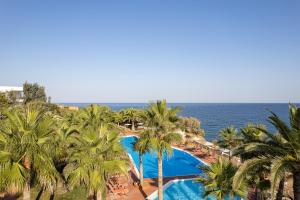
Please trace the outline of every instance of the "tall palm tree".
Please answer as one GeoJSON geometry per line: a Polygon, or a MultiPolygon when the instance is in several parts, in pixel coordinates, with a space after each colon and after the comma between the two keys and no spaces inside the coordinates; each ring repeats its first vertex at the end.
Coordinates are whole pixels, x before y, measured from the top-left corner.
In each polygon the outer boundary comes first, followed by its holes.
{"type": "MultiPolygon", "coordinates": [[[[270,166],[271,164],[270,159],[266,159],[264,156],[269,154],[266,150],[253,148],[253,144],[259,143],[272,145],[276,143],[274,139],[272,134],[268,133],[266,127],[263,125],[256,125],[250,124],[240,130],[240,138],[242,141],[239,146],[234,149],[234,155],[240,155],[243,162],[243,164],[239,169],[236,174],[234,178],[234,187],[236,187],[241,180],[247,182],[252,191],[248,194],[254,196],[255,199],[266,199],[270,188],[270,180],[265,178],[270,175],[270,166]],[[261,159],[262,162],[258,163],[256,159],[261,157],[265,159],[261,159]],[[248,170],[251,163],[255,164],[251,166],[251,170],[248,170]]],[[[283,188],[279,188],[279,191],[283,191],[283,188]]],[[[280,192],[278,192],[276,196],[279,196],[280,192]]]]}
{"type": "Polygon", "coordinates": [[[50,141],[55,132],[54,120],[41,109],[37,109],[29,104],[23,108],[13,109],[5,113],[7,118],[1,123],[0,130],[0,176],[5,185],[6,191],[19,191],[23,189],[23,200],[30,200],[30,191],[31,183],[36,182],[43,188],[49,189],[52,193],[53,192],[60,177],[55,168],[50,151],[51,142],[50,141]]]}
{"type": "Polygon", "coordinates": [[[269,121],[274,125],[278,132],[277,136],[267,132],[265,133],[266,137],[262,140],[255,140],[243,145],[242,148],[246,152],[250,153],[254,153],[259,156],[255,158],[250,159],[242,165],[235,177],[235,186],[238,186],[241,179],[250,171],[254,168],[258,166],[265,165],[270,165],[270,175],[271,187],[272,195],[274,195],[277,187],[280,185],[276,196],[282,196],[282,192],[284,184],[283,183],[285,175],[289,173],[293,175],[293,183],[294,199],[300,200],[300,144],[300,109],[294,105],[289,105],[290,127],[274,113],[272,111],[270,116],[269,121]]]}
{"type": "Polygon", "coordinates": [[[204,172],[205,175],[202,175],[196,179],[196,182],[199,182],[204,184],[205,188],[205,192],[204,196],[205,198],[210,195],[215,196],[218,200],[222,200],[227,196],[229,196],[232,200],[236,195],[241,196],[241,197],[245,195],[243,184],[240,188],[236,189],[232,188],[233,178],[238,168],[238,167],[232,164],[229,160],[223,159],[220,156],[215,164],[214,162],[211,166],[203,166],[199,168],[204,172]]]}
{"type": "Polygon", "coordinates": [[[179,108],[168,108],[167,105],[166,100],[162,100],[155,103],[151,103],[145,113],[146,121],[146,125],[148,129],[150,135],[151,147],[153,150],[157,152],[158,160],[158,199],[161,200],[163,199],[163,181],[162,162],[164,154],[170,155],[172,153],[172,149],[171,145],[173,142],[177,142],[182,139],[180,134],[176,133],[177,127],[177,123],[179,119],[177,115],[179,108]]]}
{"type": "Polygon", "coordinates": [[[122,146],[120,143],[120,138],[117,132],[110,132],[105,125],[102,125],[95,130],[95,128],[89,127],[82,130],[82,137],[78,141],[78,142],[73,148],[73,152],[70,157],[70,161],[68,165],[64,168],[64,173],[67,179],[68,184],[70,188],[81,185],[81,184],[85,185],[90,195],[92,195],[94,199],[100,200],[105,198],[106,190],[106,179],[108,175],[113,174],[118,172],[125,173],[127,172],[127,161],[124,156],[124,151],[122,146]]]}
{"type": "Polygon", "coordinates": [[[151,144],[150,139],[151,135],[149,131],[146,130],[141,134],[139,138],[136,138],[133,144],[133,149],[139,153],[139,172],[140,184],[142,188],[144,183],[143,174],[143,166],[142,157],[145,153],[149,152],[151,148],[151,144]]]}

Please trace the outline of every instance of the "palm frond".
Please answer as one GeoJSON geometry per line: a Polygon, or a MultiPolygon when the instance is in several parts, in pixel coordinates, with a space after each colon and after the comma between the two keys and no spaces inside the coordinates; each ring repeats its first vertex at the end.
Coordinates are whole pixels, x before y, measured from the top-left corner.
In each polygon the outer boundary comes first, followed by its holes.
{"type": "Polygon", "coordinates": [[[234,189],[236,189],[240,188],[248,173],[252,172],[250,171],[252,170],[258,166],[266,165],[270,164],[270,159],[269,159],[266,157],[261,157],[257,158],[253,158],[245,161],[238,169],[235,175],[234,176],[233,181],[233,185],[232,185],[234,189]]]}

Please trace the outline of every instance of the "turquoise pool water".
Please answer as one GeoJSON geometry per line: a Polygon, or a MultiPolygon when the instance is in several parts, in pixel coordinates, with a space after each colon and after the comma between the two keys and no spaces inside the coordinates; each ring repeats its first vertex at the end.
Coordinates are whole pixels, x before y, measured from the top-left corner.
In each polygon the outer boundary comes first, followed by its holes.
{"type": "MultiPolygon", "coordinates": [[[[163,155],[163,176],[166,177],[183,176],[194,175],[198,175],[202,173],[198,166],[205,165],[200,160],[184,151],[173,148],[173,155],[168,158],[167,156],[163,155]]],[[[158,169],[157,166],[157,155],[153,152],[151,153],[147,153],[142,157],[143,161],[144,175],[145,178],[157,178],[158,169]]],[[[125,148],[132,158],[137,169],[139,170],[139,157],[138,153],[133,150],[132,144],[135,139],[134,135],[129,137],[124,137],[121,142],[125,148]]]]}
{"type": "MultiPolygon", "coordinates": [[[[203,185],[199,183],[195,183],[194,181],[190,179],[191,180],[180,180],[171,184],[170,186],[165,189],[163,193],[164,197],[164,200],[197,200],[204,199],[203,197],[205,192],[204,187],[203,185]]],[[[216,198],[212,196],[209,196],[205,199],[210,200],[215,200],[216,198]]],[[[234,200],[239,200],[242,198],[238,197],[235,197],[234,200]]],[[[225,200],[229,200],[228,196],[225,200]]],[[[157,200],[157,197],[153,199],[157,200]]]]}

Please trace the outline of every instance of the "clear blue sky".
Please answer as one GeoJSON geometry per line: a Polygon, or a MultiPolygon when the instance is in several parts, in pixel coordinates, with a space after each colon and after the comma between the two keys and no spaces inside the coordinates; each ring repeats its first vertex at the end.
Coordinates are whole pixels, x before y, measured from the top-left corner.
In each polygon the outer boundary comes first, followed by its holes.
{"type": "Polygon", "coordinates": [[[237,0],[215,0],[149,1],[143,0],[129,1],[121,0],[97,1],[57,0],[42,1],[0,0],[0,85],[21,85],[24,81],[37,82],[45,86],[47,93],[56,102],[147,102],[151,100],[166,98],[170,102],[300,102],[300,0],[253,0],[249,1],[237,0]]]}

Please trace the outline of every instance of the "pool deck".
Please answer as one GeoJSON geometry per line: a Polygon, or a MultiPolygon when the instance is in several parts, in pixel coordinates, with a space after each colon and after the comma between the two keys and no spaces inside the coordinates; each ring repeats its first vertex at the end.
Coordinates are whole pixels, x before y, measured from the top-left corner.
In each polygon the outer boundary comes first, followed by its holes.
{"type": "MultiPolygon", "coordinates": [[[[115,199],[122,200],[143,200],[158,189],[157,186],[157,179],[149,178],[144,179],[144,187],[142,188],[133,184],[139,182],[138,176],[137,175],[134,169],[133,164],[129,173],[129,178],[130,176],[129,183],[129,192],[125,195],[116,197],[115,199]]],[[[192,148],[180,148],[188,152],[204,161],[204,162],[209,164],[215,162],[216,160],[216,156],[214,155],[208,155],[208,154],[204,152],[200,152],[194,153],[192,148]]],[[[181,179],[195,178],[197,176],[184,176],[180,177],[164,177],[164,184],[170,181],[170,180],[181,179]]],[[[124,136],[136,135],[138,135],[130,131],[123,133],[124,136]]],[[[114,198],[106,198],[111,200],[114,198]]]]}

